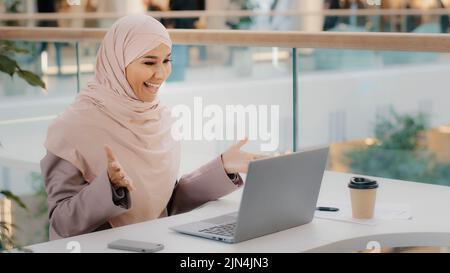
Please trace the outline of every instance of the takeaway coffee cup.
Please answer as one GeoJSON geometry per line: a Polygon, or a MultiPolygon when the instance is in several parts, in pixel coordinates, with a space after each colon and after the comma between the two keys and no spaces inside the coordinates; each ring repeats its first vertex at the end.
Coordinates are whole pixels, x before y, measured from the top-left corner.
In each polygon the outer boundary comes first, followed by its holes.
{"type": "Polygon", "coordinates": [[[352,177],[348,185],[350,192],[351,199],[352,213],[353,218],[360,219],[368,219],[373,218],[374,214],[376,195],[378,185],[377,181],[362,177],[352,177]]]}

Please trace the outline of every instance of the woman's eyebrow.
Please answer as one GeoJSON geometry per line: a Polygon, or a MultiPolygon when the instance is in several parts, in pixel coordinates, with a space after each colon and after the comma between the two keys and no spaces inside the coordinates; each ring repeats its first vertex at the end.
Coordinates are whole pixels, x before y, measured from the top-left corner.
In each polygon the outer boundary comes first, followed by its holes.
{"type": "MultiPolygon", "coordinates": [[[[147,58],[156,59],[160,58],[158,56],[148,55],[141,58],[147,58]]],[[[171,56],[171,53],[170,53],[166,56],[169,57],[171,56]]]]}

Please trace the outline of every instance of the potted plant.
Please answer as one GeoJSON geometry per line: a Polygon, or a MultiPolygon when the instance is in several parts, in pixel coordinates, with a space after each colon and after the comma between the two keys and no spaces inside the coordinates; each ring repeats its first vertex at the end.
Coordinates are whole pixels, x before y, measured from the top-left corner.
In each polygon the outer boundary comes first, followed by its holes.
{"type": "Polygon", "coordinates": [[[355,148],[345,153],[345,157],[348,161],[348,167],[352,173],[381,177],[435,184],[450,185],[450,164],[438,161],[434,152],[427,148],[425,131],[429,128],[427,116],[423,113],[413,114],[398,114],[392,108],[388,117],[377,117],[374,131],[376,140],[374,145],[371,145],[360,148],[355,148]]]}
{"type": "MultiPolygon", "coordinates": [[[[40,77],[33,73],[29,71],[22,69],[14,58],[16,56],[19,54],[27,54],[28,50],[17,47],[15,43],[10,41],[0,41],[0,71],[9,75],[11,78],[16,75],[23,79],[30,85],[34,86],[38,86],[45,89],[46,88],[45,84],[40,77]]],[[[15,226],[0,220],[0,251],[4,250],[9,246],[14,246],[13,238],[9,237],[10,229],[12,228],[16,228],[15,226]]],[[[9,191],[0,189],[0,197],[4,197],[9,199],[13,201],[17,204],[22,208],[26,209],[25,205],[20,198],[9,191]]],[[[0,146],[1,148],[1,141],[0,146]]]]}
{"type": "MultiPolygon", "coordinates": [[[[14,242],[13,238],[9,235],[11,227],[12,228],[17,228],[17,227],[8,223],[4,221],[0,221],[0,251],[6,250],[8,246],[14,246],[14,242]]],[[[3,196],[13,201],[22,208],[27,209],[26,205],[22,202],[20,198],[9,191],[4,190],[0,190],[0,196],[3,196]]]]}

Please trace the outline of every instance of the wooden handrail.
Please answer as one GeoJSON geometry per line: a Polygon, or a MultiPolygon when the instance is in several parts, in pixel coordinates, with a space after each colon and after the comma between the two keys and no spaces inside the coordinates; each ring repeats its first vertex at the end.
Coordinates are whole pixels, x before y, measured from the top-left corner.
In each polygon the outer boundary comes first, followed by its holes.
{"type": "Polygon", "coordinates": [[[100,41],[106,33],[107,29],[95,28],[70,28],[48,27],[0,27],[0,40],[11,40],[34,41],[77,41],[96,40],[100,41]]]}
{"type": "MultiPolygon", "coordinates": [[[[233,11],[171,11],[159,12],[153,11],[144,13],[157,18],[178,18],[201,17],[225,17],[270,16],[350,16],[354,15],[359,16],[391,16],[400,15],[404,16],[411,15],[446,15],[450,14],[450,10],[441,8],[439,9],[363,9],[355,10],[349,9],[333,10],[311,11],[291,11],[279,12],[275,11],[265,12],[241,10],[233,11]]],[[[11,20],[49,20],[72,19],[114,19],[127,15],[127,13],[119,12],[103,12],[81,13],[66,13],[61,12],[57,13],[1,13],[0,21],[11,20]]]]}
{"type": "MultiPolygon", "coordinates": [[[[319,48],[342,49],[381,50],[406,51],[445,52],[450,52],[450,34],[422,34],[400,33],[368,33],[310,32],[287,31],[283,32],[264,32],[240,30],[195,30],[169,29],[170,36],[175,44],[210,45],[229,45],[249,47],[272,47],[295,48],[319,48]]],[[[107,29],[65,28],[13,27],[0,27],[0,40],[54,41],[80,41],[93,40],[100,41],[106,33],[107,29]]]]}

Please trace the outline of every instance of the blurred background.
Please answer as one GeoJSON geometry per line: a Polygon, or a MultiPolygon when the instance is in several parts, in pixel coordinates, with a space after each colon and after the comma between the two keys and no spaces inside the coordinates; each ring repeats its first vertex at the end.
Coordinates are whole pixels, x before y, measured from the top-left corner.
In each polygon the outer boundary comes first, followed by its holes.
{"type": "MultiPolygon", "coordinates": [[[[204,105],[279,105],[279,147],[273,154],[328,144],[331,148],[328,170],[345,172],[446,186],[450,186],[450,92],[450,54],[435,52],[387,51],[336,49],[265,47],[243,45],[237,46],[220,45],[220,41],[214,45],[187,45],[175,44],[173,48],[173,73],[161,89],[160,96],[170,106],[184,104],[192,109],[195,97],[202,97],[204,105]],[[297,101],[297,111],[293,113],[293,101],[297,101]],[[293,89],[293,78],[298,81],[293,89]]],[[[450,27],[450,0],[384,0],[380,1],[298,0],[186,0],[179,1],[158,0],[82,0],[78,1],[0,0],[0,26],[87,28],[109,28],[117,18],[127,14],[147,12],[162,22],[167,28],[186,29],[274,31],[337,32],[396,32],[446,34],[450,27]]],[[[39,161],[45,154],[43,144],[48,126],[56,116],[65,109],[93,75],[96,52],[101,41],[57,42],[44,41],[14,41],[12,46],[3,44],[4,53],[0,50],[0,71],[6,71],[6,63],[1,54],[13,58],[21,68],[34,72],[45,84],[47,89],[32,85],[21,77],[0,73],[0,189],[14,192],[27,206],[28,210],[24,210],[9,199],[0,199],[0,221],[20,227],[9,232],[20,246],[48,240],[46,193],[40,173],[39,161]],[[5,52],[8,46],[26,50],[27,53],[5,52]]],[[[180,175],[193,170],[222,152],[235,141],[220,141],[192,140],[183,142],[180,175]]],[[[262,140],[251,140],[246,149],[257,153],[262,140]]]]}

